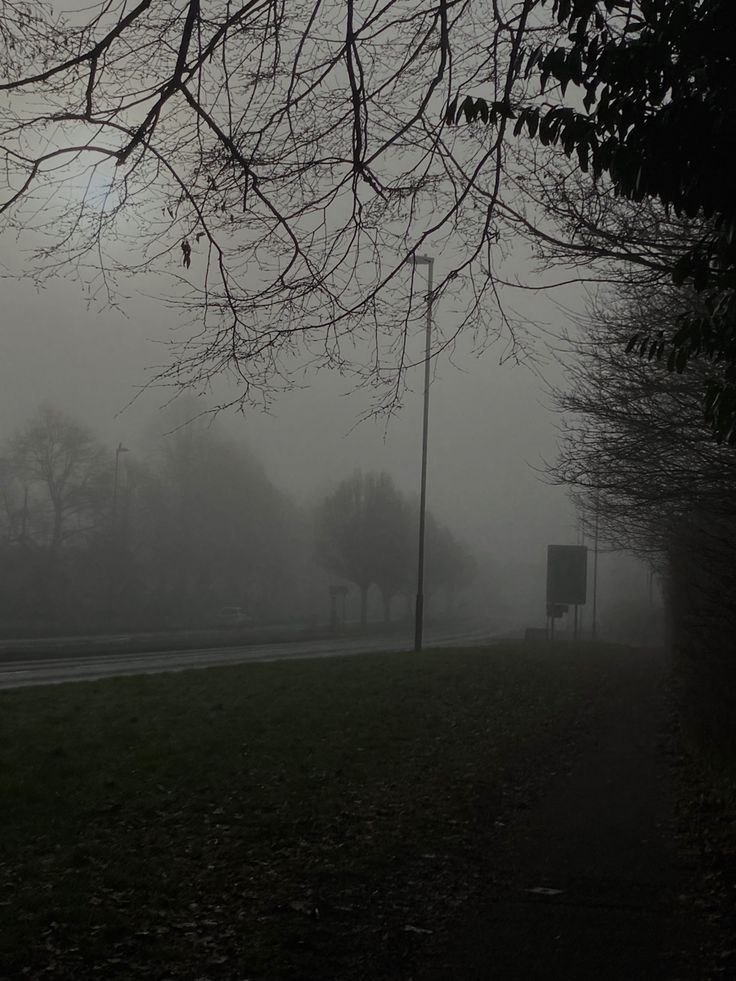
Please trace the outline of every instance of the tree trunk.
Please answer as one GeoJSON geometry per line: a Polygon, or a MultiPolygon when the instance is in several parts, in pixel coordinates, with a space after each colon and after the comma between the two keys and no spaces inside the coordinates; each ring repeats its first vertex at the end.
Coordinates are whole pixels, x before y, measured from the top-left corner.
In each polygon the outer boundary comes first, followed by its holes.
{"type": "Polygon", "coordinates": [[[52,532],[50,546],[51,553],[55,558],[58,554],[61,548],[63,528],[63,510],[61,504],[54,501],[53,506],[53,517],[52,532]]]}
{"type": "Polygon", "coordinates": [[[384,623],[391,623],[391,608],[392,594],[386,590],[382,590],[383,609],[384,617],[384,623]]]}
{"type": "Polygon", "coordinates": [[[63,511],[60,503],[54,501],[51,538],[49,544],[46,567],[43,577],[43,584],[41,589],[42,605],[45,609],[46,615],[54,621],[58,619],[60,607],[60,587],[62,583],[60,571],[63,524],[63,511]]]}

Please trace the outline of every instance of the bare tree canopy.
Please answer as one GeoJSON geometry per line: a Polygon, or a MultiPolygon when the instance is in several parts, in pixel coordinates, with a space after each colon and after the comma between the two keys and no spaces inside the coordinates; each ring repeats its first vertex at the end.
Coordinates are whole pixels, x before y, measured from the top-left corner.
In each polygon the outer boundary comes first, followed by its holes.
{"type": "MultiPolygon", "coordinates": [[[[396,595],[403,595],[408,604],[416,586],[416,534],[418,526],[418,502],[408,499],[396,486],[388,473],[365,473],[357,471],[342,481],[320,503],[315,511],[315,554],[320,565],[331,573],[356,584],[361,592],[361,622],[367,621],[369,587],[374,584],[382,594],[385,622],[390,621],[392,601],[396,595]]],[[[428,591],[445,591],[446,612],[451,612],[458,592],[472,581],[476,573],[475,560],[469,549],[458,541],[450,530],[429,513],[427,517],[428,591]]]]}
{"type": "MultiPolygon", "coordinates": [[[[736,443],[736,291],[733,284],[736,271],[736,206],[730,189],[736,158],[733,134],[736,123],[736,24],[729,0],[553,0],[549,6],[561,29],[560,36],[529,51],[524,62],[524,76],[538,78],[543,90],[551,83],[561,97],[558,105],[540,105],[538,100],[490,102],[487,96],[455,98],[448,109],[448,119],[497,125],[514,119],[514,133],[526,132],[545,146],[557,146],[595,178],[606,175],[615,194],[631,202],[654,202],[692,223],[691,240],[669,258],[669,272],[676,285],[692,285],[704,299],[697,314],[653,332],[646,326],[630,339],[629,348],[650,360],[666,358],[669,371],[681,372],[689,362],[702,357],[726,368],[720,379],[705,391],[705,415],[717,439],[736,443]]],[[[612,231],[599,213],[593,229],[601,245],[612,231]]]]}
{"type": "Polygon", "coordinates": [[[645,324],[658,329],[698,308],[698,295],[689,296],[671,286],[652,293],[631,292],[592,306],[586,335],[574,340],[575,357],[568,370],[568,384],[555,395],[563,416],[559,458],[552,470],[555,479],[572,487],[579,510],[588,516],[599,513],[603,537],[617,546],[647,553],[665,552],[670,539],[695,512],[728,517],[732,512],[734,450],[711,439],[701,411],[701,395],[707,366],[696,364],[684,373],[668,372],[665,365],[625,356],[625,340],[645,324]]]}
{"type": "Polygon", "coordinates": [[[1,123],[5,167],[1,209],[5,220],[40,243],[32,266],[37,275],[71,266],[105,300],[114,300],[120,274],[167,270],[180,281],[170,292],[203,328],[178,352],[178,378],[196,380],[228,367],[241,375],[246,399],[289,383],[289,364],[357,365],[398,396],[409,355],[404,331],[422,317],[423,289],[415,281],[411,256],[421,249],[443,250],[446,273],[436,292],[462,294],[462,311],[436,340],[440,348],[464,325],[477,322],[486,297],[493,302],[492,253],[511,232],[508,216],[496,208],[503,139],[449,129],[443,115],[456,78],[503,87],[505,66],[519,40],[520,19],[528,4],[511,4],[509,19],[489,17],[484,5],[393,0],[382,5],[326,0],[287,4],[280,0],[227,3],[177,0],[99,3],[83,15],[54,16],[50,9],[5,0],[18,28],[6,30],[1,123]],[[370,340],[372,363],[352,346],[355,333],[370,340]],[[34,26],[30,44],[23,44],[24,25],[34,26]]]}
{"type": "Polygon", "coordinates": [[[25,492],[20,521],[22,529],[15,537],[23,543],[46,548],[55,556],[67,539],[83,538],[98,528],[106,513],[111,477],[108,454],[90,431],[62,413],[48,406],[42,406],[28,423],[9,440],[5,470],[25,492]]]}
{"type": "MultiPolygon", "coordinates": [[[[433,291],[445,314],[432,354],[452,344],[459,331],[471,327],[480,339],[513,333],[500,292],[512,276],[505,261],[523,239],[560,256],[577,277],[601,275],[589,263],[641,257],[620,226],[606,224],[616,195],[658,200],[713,223],[678,274],[701,277],[722,257],[732,219],[716,179],[702,190],[703,132],[725,146],[717,103],[732,81],[730,48],[717,44],[726,6],[718,0],[689,3],[659,0],[462,0],[362,2],[358,0],[156,0],[106,0],[63,16],[40,4],[3,0],[1,133],[5,166],[0,213],[35,246],[34,275],[72,268],[104,300],[115,302],[119,275],[165,271],[175,278],[168,296],[189,310],[197,329],[178,350],[169,377],[190,384],[227,369],[240,377],[243,402],[259,400],[293,383],[293,372],[313,363],[356,369],[384,403],[400,401],[406,366],[422,357],[410,342],[424,299],[411,259],[419,251],[441,256],[443,273],[433,291]],[[660,155],[694,112],[701,129],[689,129],[679,170],[663,172],[660,155]],[[578,235],[568,205],[581,191],[603,205],[578,235]],[[686,40],[692,28],[709,46],[710,62],[686,40]],[[656,63],[642,57],[656,35],[656,63]],[[461,112],[476,125],[455,126],[461,112]],[[589,165],[600,179],[596,189],[588,177],[589,165]]],[[[681,256],[673,254],[658,272],[670,275],[681,256]]],[[[696,338],[683,357],[699,354],[696,338]]]]}
{"type": "Polygon", "coordinates": [[[556,393],[558,406],[564,413],[558,461],[549,469],[552,479],[568,485],[588,533],[599,535],[609,545],[636,551],[662,573],[671,619],[671,639],[703,670],[706,685],[712,671],[720,684],[731,684],[733,664],[731,639],[736,611],[734,606],[736,533],[734,518],[735,465],[734,446],[714,441],[702,414],[703,384],[715,384],[710,363],[697,360],[682,372],[668,372],[665,363],[626,356],[625,340],[638,329],[666,330],[672,320],[697,317],[703,300],[695,291],[686,292],[671,285],[656,291],[627,291],[618,299],[592,308],[587,334],[575,341],[577,358],[569,370],[569,388],[556,393]]]}

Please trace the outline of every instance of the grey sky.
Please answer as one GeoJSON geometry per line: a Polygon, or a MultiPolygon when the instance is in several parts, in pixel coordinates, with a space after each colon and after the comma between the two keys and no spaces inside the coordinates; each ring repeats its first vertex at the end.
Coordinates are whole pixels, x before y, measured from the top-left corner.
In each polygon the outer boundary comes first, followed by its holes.
{"type": "MultiPolygon", "coordinates": [[[[457,351],[456,366],[441,361],[431,388],[429,479],[429,506],[478,552],[490,554],[500,566],[530,565],[542,576],[547,543],[575,541],[575,520],[563,490],[544,484],[534,470],[555,455],[555,415],[548,410],[541,380],[527,367],[497,362],[504,347],[496,345],[480,357],[457,351]]],[[[150,375],[150,367],[169,355],[159,342],[169,337],[176,315],[154,299],[136,298],[125,303],[126,314],[87,306],[81,288],[71,280],[55,280],[39,293],[29,280],[4,282],[4,325],[0,342],[4,380],[0,395],[3,432],[7,434],[45,400],[79,417],[112,446],[120,439],[135,452],[151,417],[168,396],[164,390],[152,389],[126,410],[126,404],[150,375]]],[[[280,396],[269,416],[250,410],[245,418],[233,412],[219,421],[235,436],[241,435],[260,457],[272,479],[299,501],[309,500],[355,468],[389,470],[403,489],[412,493],[418,487],[422,372],[417,368],[403,409],[386,424],[382,419],[354,425],[368,404],[351,379],[320,371],[307,387],[280,396]]],[[[213,393],[213,399],[236,394],[224,385],[213,393]]],[[[554,365],[544,370],[559,379],[561,369],[554,365]]]]}
{"type": "MultiPolygon", "coordinates": [[[[451,365],[445,356],[438,362],[431,393],[428,505],[479,553],[490,555],[499,567],[529,567],[538,605],[542,594],[546,544],[576,541],[576,520],[563,489],[544,484],[537,471],[556,456],[556,416],[548,408],[543,384],[534,372],[510,361],[498,364],[509,340],[501,328],[502,340],[478,359],[469,340],[461,342],[451,365]]],[[[40,294],[29,281],[4,280],[3,330],[0,339],[4,379],[0,392],[1,430],[7,435],[44,401],[62,408],[96,430],[112,448],[121,440],[135,453],[142,452],[144,431],[150,431],[150,420],[169,393],[154,389],[125,409],[137,390],[151,378],[151,366],[168,362],[171,354],[163,345],[178,321],[165,304],[135,294],[138,289],[158,289],[159,283],[130,281],[122,290],[134,298],[120,301],[125,314],[86,306],[83,287],[70,279],[52,280],[40,294]]],[[[389,470],[403,490],[412,493],[418,489],[421,416],[422,368],[413,368],[409,380],[412,390],[386,429],[383,419],[354,426],[369,404],[352,379],[321,371],[305,387],[281,396],[266,417],[251,409],[245,417],[232,413],[222,424],[253,447],[275,483],[299,501],[309,501],[356,468],[389,470]]],[[[566,319],[551,297],[540,293],[534,299],[518,294],[521,313],[533,322],[548,321],[560,328],[566,319]]],[[[458,280],[435,315],[451,331],[464,313],[467,288],[458,280]]],[[[451,249],[468,248],[479,213],[458,223],[458,238],[437,261],[436,284],[449,271],[451,249]]],[[[169,271],[195,280],[205,266],[197,254],[191,270],[182,270],[178,230],[170,235],[169,271]]],[[[507,278],[524,277],[523,246],[506,243],[500,252],[510,253],[507,278]]],[[[0,259],[15,269],[23,265],[10,238],[0,244],[0,259]]],[[[238,397],[223,381],[212,392],[211,403],[238,397]]],[[[382,248],[367,253],[369,273],[386,254],[384,241],[378,237],[382,248]]],[[[562,370],[554,363],[544,366],[550,381],[559,381],[562,370]]],[[[574,306],[581,300],[574,289],[563,299],[574,306]]],[[[411,351],[415,361],[422,343],[420,332],[411,351]]],[[[404,289],[404,279],[396,276],[397,296],[404,289]]],[[[258,265],[244,261],[250,277],[258,265]]],[[[233,239],[243,251],[240,232],[233,239]]]]}

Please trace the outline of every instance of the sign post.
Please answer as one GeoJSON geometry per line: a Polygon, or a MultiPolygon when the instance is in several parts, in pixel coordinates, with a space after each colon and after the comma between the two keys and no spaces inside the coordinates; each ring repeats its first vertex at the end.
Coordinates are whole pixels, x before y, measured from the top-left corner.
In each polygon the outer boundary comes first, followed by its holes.
{"type": "Polygon", "coordinates": [[[587,550],[586,546],[549,545],[547,553],[547,612],[551,622],[550,638],[554,638],[554,620],[568,611],[569,606],[574,606],[574,619],[573,623],[574,639],[578,640],[578,605],[585,605],[587,590],[587,550]]]}

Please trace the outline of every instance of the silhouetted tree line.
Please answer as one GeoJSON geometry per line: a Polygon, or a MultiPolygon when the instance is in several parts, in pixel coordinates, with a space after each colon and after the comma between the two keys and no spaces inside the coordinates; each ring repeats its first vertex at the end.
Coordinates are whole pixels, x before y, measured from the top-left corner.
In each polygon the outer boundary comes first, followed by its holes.
{"type": "MultiPolygon", "coordinates": [[[[317,508],[315,540],[319,562],[332,574],[356,585],[360,593],[360,620],[366,623],[369,587],[375,586],[380,593],[385,621],[390,621],[395,598],[403,599],[405,612],[410,613],[417,580],[417,539],[419,519],[417,502],[405,496],[386,472],[376,474],[357,471],[337,486],[317,508]]],[[[476,569],[475,561],[469,550],[429,513],[426,525],[426,585],[430,603],[433,595],[443,594],[445,612],[452,614],[458,592],[473,579],[476,569]]]]}
{"type": "Polygon", "coordinates": [[[299,613],[307,544],[303,519],[295,505],[276,489],[248,449],[195,422],[158,441],[150,452],[118,452],[101,444],[91,431],[56,409],[43,407],[4,444],[0,474],[2,499],[0,612],[5,632],[65,629],[109,629],[117,626],[164,627],[207,625],[223,605],[239,604],[264,620],[299,613]]]}
{"type": "MultiPolygon", "coordinates": [[[[218,611],[226,605],[239,606],[259,623],[326,617],[330,576],[355,584],[362,594],[362,622],[367,620],[367,592],[372,583],[381,591],[385,619],[389,619],[393,597],[402,593],[408,604],[416,574],[416,506],[399,492],[388,475],[356,474],[342,483],[310,512],[300,508],[274,486],[248,447],[223,436],[215,426],[196,419],[153,441],[147,450],[105,447],[86,426],[46,405],[4,442],[0,457],[0,630],[6,634],[65,631],[106,631],[119,628],[156,629],[215,625],[218,611]]],[[[444,593],[444,606],[451,610],[456,592],[472,577],[473,560],[445,527],[430,519],[427,534],[428,589],[444,593]]]]}
{"type": "Polygon", "coordinates": [[[590,528],[597,513],[604,542],[642,553],[661,573],[667,602],[669,639],[677,655],[688,713],[699,738],[705,739],[736,762],[736,742],[732,722],[736,708],[736,662],[733,657],[736,622],[736,447],[717,440],[702,412],[702,388],[717,379],[718,365],[696,359],[674,373],[659,359],[633,359],[626,354],[627,339],[635,332],[666,330],[674,320],[690,321],[702,307],[703,299],[696,290],[688,291],[665,283],[650,291],[620,288],[591,309],[591,322],[574,343],[576,357],[570,370],[570,388],[556,393],[564,418],[560,455],[554,475],[570,485],[590,528]]]}

